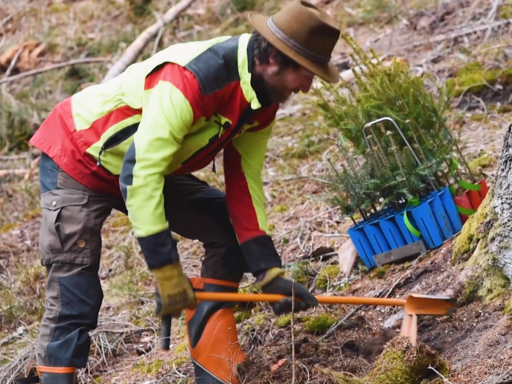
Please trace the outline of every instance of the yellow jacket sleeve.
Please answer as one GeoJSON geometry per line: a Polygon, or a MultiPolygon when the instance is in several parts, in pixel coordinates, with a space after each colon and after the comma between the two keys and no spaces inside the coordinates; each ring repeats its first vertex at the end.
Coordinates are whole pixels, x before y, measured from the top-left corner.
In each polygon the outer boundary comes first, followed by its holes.
{"type": "Polygon", "coordinates": [[[158,72],[147,79],[143,99],[142,118],[132,143],[125,156],[120,177],[120,185],[133,229],[150,269],[157,268],[178,261],[178,256],[172,248],[172,240],[165,213],[163,191],[166,171],[176,152],[180,147],[184,138],[194,121],[194,111],[198,109],[200,88],[194,89],[195,83],[187,77],[183,69],[176,65],[166,65],[158,72]],[[172,76],[166,71],[173,71],[172,76]]]}

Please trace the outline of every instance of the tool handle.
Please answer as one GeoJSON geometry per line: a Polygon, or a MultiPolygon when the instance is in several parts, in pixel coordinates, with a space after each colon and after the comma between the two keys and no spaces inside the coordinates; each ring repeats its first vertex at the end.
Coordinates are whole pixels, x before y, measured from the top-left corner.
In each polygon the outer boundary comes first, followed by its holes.
{"type": "MultiPolygon", "coordinates": [[[[240,302],[277,302],[284,298],[287,298],[287,296],[275,294],[258,294],[236,293],[206,292],[195,292],[196,298],[203,301],[217,301],[240,302]]],[[[403,299],[375,298],[369,297],[353,297],[331,296],[316,296],[316,297],[320,304],[352,304],[371,305],[394,306],[404,306],[406,301],[403,299]]]]}
{"type": "Polygon", "coordinates": [[[172,317],[171,315],[167,315],[163,317],[162,316],[161,331],[161,348],[164,350],[169,350],[170,348],[170,341],[171,329],[172,317]]]}

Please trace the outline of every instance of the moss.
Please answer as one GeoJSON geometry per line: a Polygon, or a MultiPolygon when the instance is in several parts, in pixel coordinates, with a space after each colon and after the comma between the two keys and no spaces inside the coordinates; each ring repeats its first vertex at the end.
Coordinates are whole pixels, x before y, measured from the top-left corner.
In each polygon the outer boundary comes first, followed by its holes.
{"type": "Polygon", "coordinates": [[[390,265],[383,265],[385,266],[375,268],[371,276],[369,277],[372,278],[383,279],[390,268],[390,265]]]}
{"type": "Polygon", "coordinates": [[[464,285],[464,289],[461,294],[459,298],[459,304],[463,305],[467,305],[473,302],[477,299],[478,295],[479,288],[481,283],[476,277],[472,276],[465,281],[464,285]]]}
{"type": "Polygon", "coordinates": [[[188,350],[188,344],[187,342],[183,342],[179,344],[177,344],[174,348],[174,352],[177,354],[179,354],[188,350]]]}
{"type": "Polygon", "coordinates": [[[467,260],[478,244],[479,241],[484,234],[478,233],[478,229],[488,220],[493,219],[495,214],[491,205],[490,206],[491,193],[488,193],[486,197],[481,204],[477,212],[470,216],[468,220],[464,224],[460,233],[455,240],[452,255],[452,263],[455,263],[461,260],[467,260]]]}
{"type": "Polygon", "coordinates": [[[470,116],[470,121],[477,122],[486,122],[487,120],[486,115],[481,114],[479,113],[475,113],[470,116]]]}
{"type": "Polygon", "coordinates": [[[483,274],[482,283],[478,292],[478,296],[482,298],[485,304],[489,303],[497,299],[499,299],[505,296],[509,293],[510,281],[508,277],[499,268],[489,265],[484,268],[483,274]]]}
{"type": "Polygon", "coordinates": [[[132,372],[138,372],[144,374],[149,374],[154,375],[161,371],[164,363],[162,359],[156,359],[155,361],[149,362],[140,361],[135,364],[131,369],[132,372]]]}
{"type": "Polygon", "coordinates": [[[241,311],[235,313],[235,320],[237,324],[249,319],[251,316],[251,312],[249,311],[241,311]]]}
{"type": "Polygon", "coordinates": [[[189,357],[185,356],[181,357],[180,357],[173,360],[172,363],[174,366],[178,367],[182,365],[188,361],[189,361],[189,357]]]}
{"type": "Polygon", "coordinates": [[[402,337],[397,337],[389,342],[386,346],[384,351],[375,363],[373,368],[363,381],[369,384],[401,384],[405,383],[412,384],[419,384],[425,379],[436,377],[434,372],[429,369],[429,365],[433,367],[443,375],[446,376],[449,372],[446,362],[439,357],[437,353],[424,344],[420,344],[416,347],[412,346],[408,338],[402,337]]]}
{"type": "Polygon", "coordinates": [[[512,105],[505,105],[498,107],[496,110],[496,112],[500,114],[504,114],[512,112],[512,105]]]}
{"type": "Polygon", "coordinates": [[[0,234],[8,232],[18,227],[19,225],[19,223],[8,223],[4,225],[0,228],[0,234]]]}
{"type": "Polygon", "coordinates": [[[456,97],[460,96],[465,92],[469,92],[475,94],[482,92],[488,85],[493,85],[499,82],[504,83],[509,83],[512,79],[512,71],[509,69],[486,69],[480,62],[474,62],[468,64],[459,70],[454,78],[451,78],[446,81],[446,86],[451,96],[456,97]]]}
{"type": "Polygon", "coordinates": [[[265,313],[260,313],[255,316],[254,315],[253,321],[255,326],[260,326],[267,317],[267,314],[265,313]]]}
{"type": "Polygon", "coordinates": [[[119,228],[121,232],[121,233],[126,234],[130,232],[132,228],[132,226],[128,216],[124,214],[120,213],[115,216],[113,220],[110,221],[109,225],[113,228],[119,228]]]}
{"type": "Polygon", "coordinates": [[[289,206],[287,205],[276,205],[273,210],[277,213],[281,213],[284,212],[289,211],[289,206]]]}
{"type": "Polygon", "coordinates": [[[339,265],[330,265],[322,268],[319,274],[315,283],[315,286],[319,289],[323,291],[326,291],[329,284],[332,280],[336,279],[340,272],[340,268],[339,265]]]}
{"type": "Polygon", "coordinates": [[[468,163],[468,165],[472,171],[476,173],[482,168],[489,168],[495,165],[497,161],[495,157],[491,155],[486,154],[484,155],[474,159],[468,163]]]}
{"type": "Polygon", "coordinates": [[[137,18],[143,17],[149,15],[151,12],[150,6],[151,2],[151,0],[126,0],[126,4],[130,11],[132,15],[133,16],[137,18]]]}
{"type": "Polygon", "coordinates": [[[511,19],[512,17],[512,4],[502,4],[499,8],[498,13],[498,17],[501,19],[511,19]]]}
{"type": "Polygon", "coordinates": [[[279,328],[284,328],[290,325],[291,323],[291,315],[283,315],[285,316],[280,316],[276,321],[276,326],[279,328]]]}
{"type": "Polygon", "coordinates": [[[506,302],[503,310],[503,314],[512,317],[512,298],[506,302]]]}
{"type": "Polygon", "coordinates": [[[461,304],[468,304],[478,299],[487,304],[495,300],[503,297],[509,294],[510,280],[502,271],[502,270],[494,265],[496,256],[488,250],[488,240],[486,239],[480,242],[467,263],[467,267],[472,271],[465,283],[465,288],[462,293],[460,299],[461,304]]]}
{"type": "Polygon", "coordinates": [[[321,314],[319,315],[310,317],[305,321],[304,326],[306,332],[312,334],[322,334],[326,332],[329,328],[335,324],[336,320],[331,315],[327,314],[321,314]]]}
{"type": "Polygon", "coordinates": [[[308,284],[309,275],[309,271],[307,267],[308,264],[309,266],[309,262],[305,261],[307,262],[303,262],[295,263],[291,268],[291,278],[300,283],[304,285],[308,284]]]}

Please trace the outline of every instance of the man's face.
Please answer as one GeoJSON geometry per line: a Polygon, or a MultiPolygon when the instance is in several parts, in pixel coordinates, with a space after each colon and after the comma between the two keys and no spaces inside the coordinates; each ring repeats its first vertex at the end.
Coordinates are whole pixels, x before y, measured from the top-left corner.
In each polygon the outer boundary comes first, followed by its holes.
{"type": "Polygon", "coordinates": [[[302,66],[297,68],[293,67],[281,68],[271,56],[268,64],[262,66],[261,77],[266,95],[269,100],[274,103],[283,103],[294,93],[302,92],[306,93],[310,90],[314,76],[315,76],[312,72],[302,66]]]}

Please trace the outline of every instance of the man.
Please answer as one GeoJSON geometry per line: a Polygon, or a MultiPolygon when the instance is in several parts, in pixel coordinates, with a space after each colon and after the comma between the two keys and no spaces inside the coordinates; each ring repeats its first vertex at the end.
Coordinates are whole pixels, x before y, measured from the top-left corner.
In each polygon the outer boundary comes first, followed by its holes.
{"type": "MultiPolygon", "coordinates": [[[[292,281],[284,278],[281,261],[268,232],[261,173],[278,106],[296,92],[308,92],[315,74],[330,82],[338,81],[338,70],[328,61],[339,37],[339,30],[330,17],[310,3],[295,0],[271,17],[256,13],[248,15],[255,31],[251,34],[173,45],[142,62],[133,64],[122,74],[106,83],[90,86],[57,105],[30,141],[43,152],[40,165],[42,217],[40,244],[42,263],[48,271],[46,308],[36,348],[39,383],[70,384],[76,382],[76,370],[86,366],[90,345],[89,331],[95,328],[103,296],[98,274],[101,250],[101,227],[113,209],[127,213],[149,269],[155,278],[159,294],[157,314],[177,316],[185,309],[188,335],[197,383],[237,383],[235,366],[244,359],[237,337],[231,302],[196,302],[194,291],[236,292],[244,272],[252,273],[263,292],[292,296],[292,281]],[[200,278],[188,278],[183,272],[171,231],[204,244],[205,254],[200,278]],[[226,195],[190,174],[212,163],[223,149],[226,195]]],[[[319,303],[302,285],[295,283],[296,309],[303,310],[319,303]]],[[[271,306],[276,314],[291,311],[291,302],[289,298],[271,306]]]]}

